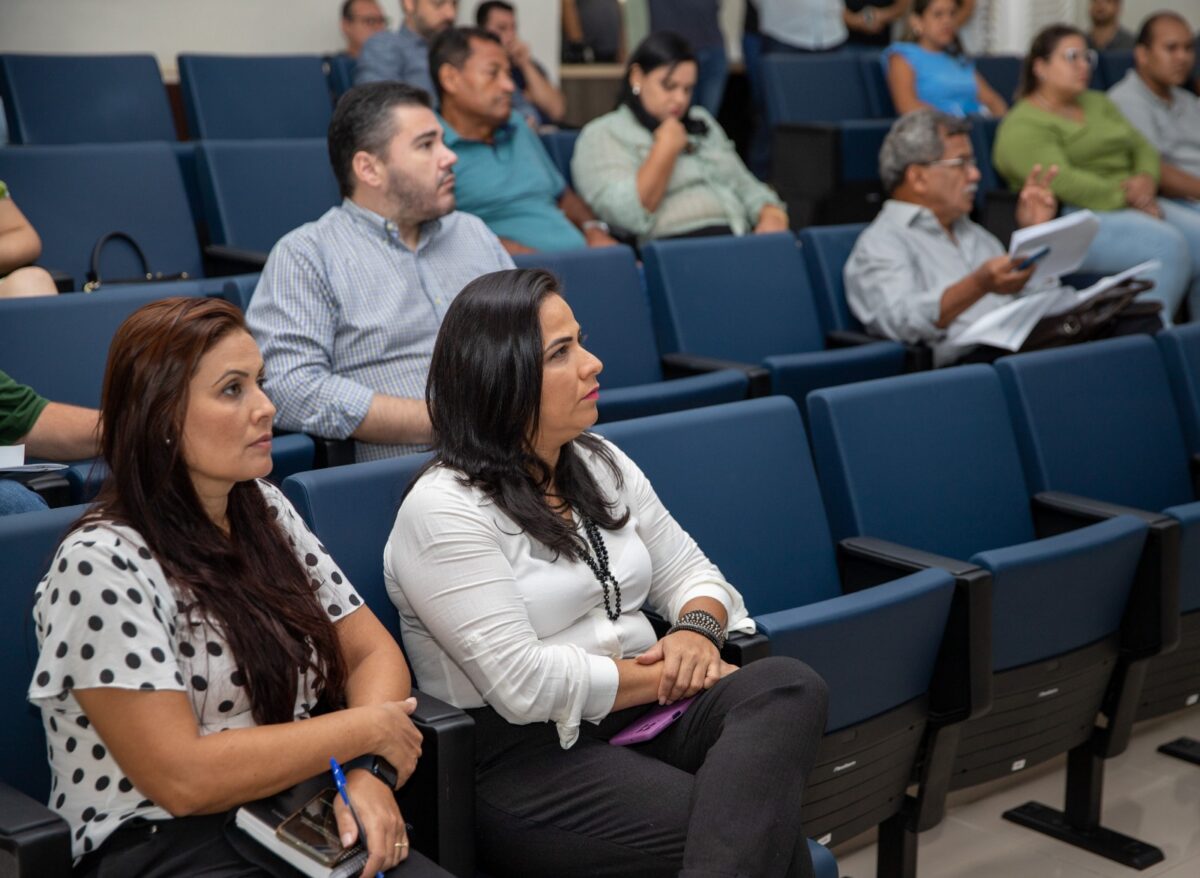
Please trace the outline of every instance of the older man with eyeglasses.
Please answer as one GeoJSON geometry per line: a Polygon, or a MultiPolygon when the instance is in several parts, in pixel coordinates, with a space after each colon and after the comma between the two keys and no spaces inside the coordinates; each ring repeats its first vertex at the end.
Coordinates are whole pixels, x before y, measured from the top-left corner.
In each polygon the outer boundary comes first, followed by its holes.
{"type": "MultiPolygon", "coordinates": [[[[881,181],[890,196],[873,222],[858,239],[843,272],[849,308],[870,333],[906,343],[926,343],[932,348],[935,365],[998,357],[997,349],[977,349],[956,344],[955,337],[985,314],[1007,303],[1029,280],[1035,268],[1020,269],[996,237],[969,218],[980,176],[969,136],[970,122],[926,108],[903,115],[892,127],[883,144],[879,160],[881,181]]],[[[1055,216],[1057,203],[1049,188],[1057,169],[1038,166],[1027,177],[1015,211],[1020,227],[1047,221],[1055,216]]]]}

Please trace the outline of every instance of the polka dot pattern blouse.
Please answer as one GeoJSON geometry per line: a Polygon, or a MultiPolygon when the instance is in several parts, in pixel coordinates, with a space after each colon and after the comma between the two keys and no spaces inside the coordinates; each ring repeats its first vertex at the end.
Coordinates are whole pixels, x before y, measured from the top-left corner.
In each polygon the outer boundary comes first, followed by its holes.
{"type": "MultiPolygon", "coordinates": [[[[176,592],[138,533],[127,527],[98,521],[79,528],[65,538],[35,593],[34,612],[40,655],[28,696],[42,711],[52,777],[49,806],[67,820],[72,830],[73,855],[78,857],[97,848],[121,824],[135,817],[153,820],[171,819],[171,815],[144,796],[123,773],[77,703],[72,690],[103,687],[151,691],[185,691],[192,704],[201,734],[255,726],[243,678],[220,631],[202,618],[189,620],[182,594],[176,592]]],[[[272,516],[277,518],[308,572],[329,617],[336,621],[357,609],[363,602],[278,488],[259,481],[272,516]]],[[[299,679],[294,717],[306,718],[316,699],[310,674],[299,679]]]]}

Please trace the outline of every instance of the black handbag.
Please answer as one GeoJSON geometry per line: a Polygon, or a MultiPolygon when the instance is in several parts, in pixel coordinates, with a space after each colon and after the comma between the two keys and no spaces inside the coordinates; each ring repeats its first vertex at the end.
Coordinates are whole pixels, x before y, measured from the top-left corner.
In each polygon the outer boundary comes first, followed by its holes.
{"type": "Polygon", "coordinates": [[[102,235],[94,245],[89,262],[89,269],[86,276],[87,280],[83,287],[84,292],[93,292],[99,290],[104,285],[116,285],[188,279],[188,272],[169,274],[151,271],[144,252],[132,236],[124,232],[114,231],[102,235]],[[101,257],[104,249],[109,242],[119,240],[128,244],[138,258],[142,269],[142,275],[129,278],[101,280],[99,269],[101,257]]]}
{"type": "Polygon", "coordinates": [[[1037,323],[1018,351],[1023,352],[1048,349],[1106,337],[1112,333],[1118,320],[1129,318],[1142,318],[1148,320],[1158,317],[1163,304],[1155,301],[1135,301],[1137,296],[1154,286],[1151,281],[1129,280],[1062,314],[1044,317],[1037,323]]]}

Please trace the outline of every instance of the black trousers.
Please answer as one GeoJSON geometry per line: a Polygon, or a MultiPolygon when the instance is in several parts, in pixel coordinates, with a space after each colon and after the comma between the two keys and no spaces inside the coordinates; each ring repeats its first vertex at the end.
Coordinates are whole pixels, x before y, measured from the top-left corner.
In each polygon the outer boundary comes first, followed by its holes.
{"type": "MultiPolygon", "coordinates": [[[[159,821],[134,820],[122,826],[95,851],[85,856],[72,872],[75,878],[225,878],[303,878],[303,874],[256,843],[233,825],[232,812],[159,821]]],[[[391,878],[448,878],[449,874],[414,850],[404,862],[386,873],[391,878]]]]}
{"type": "Polygon", "coordinates": [[[491,876],[576,876],[722,878],[808,878],[813,872],[800,819],[802,793],[824,729],[827,695],[824,681],[807,666],[793,659],[773,657],[748,665],[701,694],[678,721],[653,740],[633,747],[615,747],[606,741],[645,712],[646,706],[613,713],[598,726],[585,722],[575,746],[562,750],[554,724],[512,725],[489,707],[470,711],[477,723],[477,852],[481,868],[491,876]]]}

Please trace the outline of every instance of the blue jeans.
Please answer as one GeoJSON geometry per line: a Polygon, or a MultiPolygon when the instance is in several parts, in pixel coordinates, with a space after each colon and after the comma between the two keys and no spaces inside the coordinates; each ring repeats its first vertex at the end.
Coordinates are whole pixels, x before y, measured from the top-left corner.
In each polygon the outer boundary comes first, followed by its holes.
{"type": "Polygon", "coordinates": [[[1101,227],[1089,250],[1079,271],[1105,275],[1117,273],[1147,259],[1158,259],[1162,266],[1144,276],[1154,281],[1155,287],[1142,297],[1163,302],[1162,320],[1170,327],[1181,304],[1187,299],[1192,320],[1200,319],[1200,211],[1167,199],[1159,199],[1165,218],[1160,220],[1140,211],[1129,209],[1096,213],[1101,227]]]}
{"type": "Polygon", "coordinates": [[[19,482],[8,479],[0,479],[0,516],[48,509],[47,505],[42,498],[19,482]]]}
{"type": "Polygon", "coordinates": [[[698,76],[693,95],[693,104],[704,107],[714,117],[718,116],[724,93],[728,74],[728,60],[723,46],[709,46],[695,50],[698,69],[698,76]]]}

